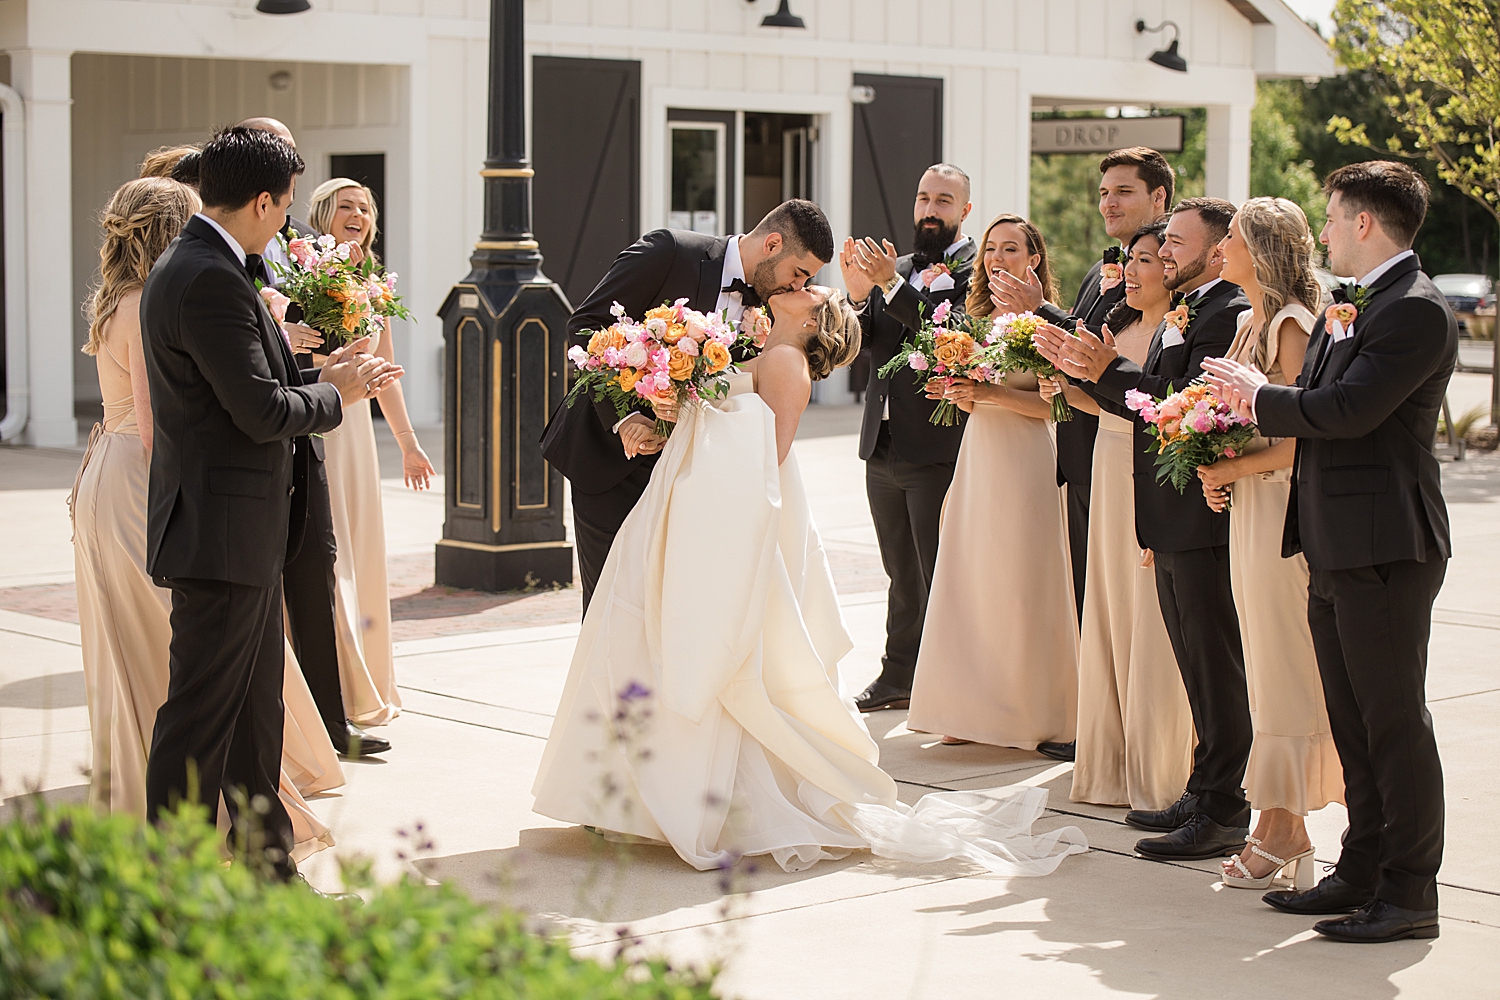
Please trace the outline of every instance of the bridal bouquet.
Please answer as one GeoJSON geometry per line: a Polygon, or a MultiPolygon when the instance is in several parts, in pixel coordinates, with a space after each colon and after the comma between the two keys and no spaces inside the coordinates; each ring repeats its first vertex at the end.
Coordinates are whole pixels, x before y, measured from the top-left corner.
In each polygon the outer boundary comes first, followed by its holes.
{"type": "Polygon", "coordinates": [[[395,293],[396,272],[380,270],[355,242],[338,243],[332,235],[322,235],[315,240],[298,235],[294,229],[290,240],[283,242],[290,264],[271,263],[281,281],[279,290],[268,286],[259,289],[279,324],[284,321],[287,305],[294,301],[304,312],[303,322],[323,334],[326,349],[337,348],[362,336],[382,332],[385,318],[408,319],[412,316],[395,293]]]}
{"type": "MultiPolygon", "coordinates": [[[[608,400],[622,419],[643,402],[679,408],[687,402],[722,398],[728,390],[727,370],[731,367],[731,349],[738,347],[748,356],[759,352],[770,332],[771,320],[763,308],[746,309],[738,324],[731,324],[721,312],[707,314],[688,308],[683,298],[648,311],[640,322],[631,319],[617,302],[611,310],[617,322],[605,329],[591,332],[587,347],[574,345],[567,354],[579,373],[565,400],[570,408],[579,398],[591,394],[596,401],[608,400]]],[[[669,437],[673,424],[657,417],[656,434],[669,437]]]]}
{"type": "MultiPolygon", "coordinates": [[[[952,312],[951,302],[945,300],[938,305],[930,319],[924,319],[920,328],[877,373],[881,379],[888,379],[899,369],[906,368],[927,377],[927,381],[942,380],[948,386],[960,377],[986,382],[998,382],[1004,373],[982,341],[988,322],[952,312]]],[[[957,422],[958,407],[952,401],[941,399],[929,419],[934,425],[951,426],[957,422]]]]}
{"type": "Polygon", "coordinates": [[[1146,422],[1148,432],[1158,438],[1157,483],[1169,480],[1181,494],[1194,477],[1199,466],[1212,464],[1221,457],[1233,458],[1242,453],[1254,438],[1256,428],[1214,395],[1206,381],[1194,381],[1182,390],[1159,400],[1137,389],[1126,392],[1126,405],[1146,422]]]}
{"type": "MultiPolygon", "coordinates": [[[[998,347],[995,363],[1005,371],[1028,372],[1042,378],[1052,378],[1060,373],[1040,352],[1034,344],[1033,336],[1046,320],[1029,311],[1018,314],[1008,313],[994,317],[992,332],[986,337],[986,343],[998,347]]],[[[1073,413],[1062,392],[1051,399],[1051,416],[1055,423],[1072,421],[1073,413]]]]}

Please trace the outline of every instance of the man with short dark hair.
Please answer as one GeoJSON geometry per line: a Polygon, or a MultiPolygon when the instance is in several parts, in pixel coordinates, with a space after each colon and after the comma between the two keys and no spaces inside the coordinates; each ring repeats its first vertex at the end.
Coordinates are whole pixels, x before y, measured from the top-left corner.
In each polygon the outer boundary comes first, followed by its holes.
{"type": "Polygon", "coordinates": [[[908,707],[929,592],[935,568],[942,506],[953,476],[966,416],[953,426],[935,426],[929,421],[933,405],[922,390],[925,379],[905,369],[886,379],[878,373],[942,301],[962,311],[978,248],[961,229],[972,208],[968,174],[952,164],[937,163],[920,177],[914,203],[913,255],[899,256],[890,241],[846,239],[840,262],[851,305],[859,311],[864,342],[872,354],[859,451],[866,464],[867,493],[884,569],[889,578],[886,645],[880,674],[855,700],[863,712],[908,707]]]}
{"type": "Polygon", "coordinates": [[[1444,296],[1422,272],[1411,245],[1427,211],[1427,184],[1411,166],[1374,160],[1344,166],[1326,178],[1327,218],[1321,237],[1332,273],[1357,278],[1334,292],[1334,304],[1314,326],[1301,375],[1294,386],[1269,385],[1264,374],[1224,359],[1206,361],[1216,386],[1268,435],[1298,439],[1283,547],[1285,556],[1302,550],[1310,568],[1308,615],[1334,739],[1343,767],[1349,825],[1335,872],[1307,892],[1272,891],[1265,902],[1288,913],[1353,915],[1319,922],[1313,929],[1339,942],[1379,942],[1439,936],[1437,874],[1442,860],[1444,812],[1442,769],[1424,690],[1432,606],[1443,581],[1451,544],[1439,466],[1432,453],[1437,421],[1457,356],[1457,324],[1444,296]]]}
{"type": "Polygon", "coordinates": [[[148,815],[153,818],[193,793],[215,822],[221,793],[234,817],[232,839],[284,879],[293,876],[291,824],[278,795],[284,720],[281,699],[284,659],[280,587],[295,480],[291,438],[333,429],[341,422],[341,407],[372,395],[401,372],[389,362],[360,353],[367,339],[334,354],[320,372],[299,373],[282,333],[257,293],[255,281],[263,272],[259,253],[284,222],[303,163],[291,146],[266,132],[234,126],[215,135],[199,156],[199,187],[204,206],[156,263],[142,291],[141,319],[155,430],[148,499],[147,568],[155,581],[172,592],[169,692],[156,717],[146,779],[148,815]],[[259,825],[239,813],[244,802],[261,816],[259,825]]]}
{"type": "MultiPolygon", "coordinates": [[[[774,208],[748,235],[717,237],[666,228],[649,232],[623,251],[589,296],[575,309],[567,328],[573,343],[587,347],[587,333],[608,327],[615,321],[610,309],[617,301],[629,316],[641,320],[646,310],[683,297],[695,311],[725,312],[736,323],[746,307],[760,306],[773,295],[800,289],[833,257],[832,231],[820,208],[812,202],[794,198],[774,208]]],[[[665,440],[654,432],[655,419],[642,401],[622,420],[609,401],[582,401],[571,407],[564,402],[555,410],[541,439],[542,455],[571,482],[575,537],[585,612],[618,530],[643,493],[665,440]]]]}
{"type": "MultiPolygon", "coordinates": [[[[1108,237],[1122,245],[1142,227],[1164,216],[1171,207],[1175,181],[1174,170],[1161,153],[1147,147],[1131,147],[1111,151],[1099,163],[1098,207],[1108,237]]],[[[1105,318],[1124,295],[1123,271],[1105,281],[1104,266],[1124,264],[1120,246],[1109,246],[1083,279],[1070,314],[1044,299],[1039,281],[1031,274],[1024,282],[1001,270],[991,277],[997,308],[1002,311],[1033,311],[1058,326],[1072,331],[1080,324],[1097,334],[1101,331],[1105,318]]],[[[1098,417],[1077,409],[1072,420],[1055,425],[1058,486],[1066,486],[1068,531],[1076,609],[1081,621],[1086,581],[1093,449],[1098,426],[1098,417]]],[[[1062,760],[1075,759],[1075,743],[1043,742],[1037,748],[1040,753],[1062,760]]]]}
{"type": "Polygon", "coordinates": [[[1125,406],[1125,394],[1134,389],[1161,398],[1199,376],[1204,360],[1225,355],[1234,338],[1239,314],[1250,305],[1239,287],[1221,279],[1223,240],[1235,211],[1233,204],[1217,198],[1188,198],[1179,203],[1168,224],[1160,251],[1167,288],[1175,292],[1174,306],[1186,306],[1182,322],[1165,321],[1154,334],[1144,365],[1136,366],[1084,327],[1073,337],[1054,325],[1041,329],[1037,345],[1066,375],[1083,380],[1083,387],[1103,407],[1133,422],[1135,519],[1138,542],[1153,558],[1160,607],[1185,687],[1198,739],[1185,794],[1167,810],[1127,812],[1127,824],[1164,835],[1138,841],[1135,851],[1154,860],[1201,860],[1236,852],[1244,846],[1251,811],[1242,786],[1253,735],[1238,618],[1230,587],[1228,513],[1215,513],[1196,495],[1157,481],[1154,443],[1140,417],[1125,406]]]}

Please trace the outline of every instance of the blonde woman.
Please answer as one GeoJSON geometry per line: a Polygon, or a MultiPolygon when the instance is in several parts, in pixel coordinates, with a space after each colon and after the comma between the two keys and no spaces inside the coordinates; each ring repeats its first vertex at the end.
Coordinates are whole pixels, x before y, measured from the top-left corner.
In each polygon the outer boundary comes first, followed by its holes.
{"type": "MultiPolygon", "coordinates": [[[[1034,750],[1039,743],[1073,741],[1076,727],[1078,630],[1062,494],[1056,480],[1054,435],[1048,421],[1051,405],[1039,395],[1036,377],[1014,373],[1001,386],[958,380],[950,386],[929,382],[930,394],[943,396],[970,413],[941,524],[936,564],[917,662],[908,723],[911,729],[943,735],[945,743],[976,742],[1034,750]]],[[[1058,298],[1044,239],[1034,225],[1019,216],[1001,215],[991,222],[979,242],[978,264],[970,281],[966,311],[980,318],[999,311],[991,290],[1003,272],[1024,281],[1033,271],[1051,302],[1058,298]]]]}
{"type": "MultiPolygon", "coordinates": [[[[83,656],[93,749],[90,798],[98,807],[146,816],[145,772],[157,711],[166,699],[169,680],[170,592],[154,585],[146,571],[146,506],[153,423],[141,338],[139,310],[142,288],[152,266],[201,205],[193,190],[167,178],[147,177],[128,182],[116,192],[101,217],[100,277],[88,305],[90,331],[84,352],[95,357],[104,405],[104,421],[95,427],[70,500],[74,524],[75,569],[83,656]]],[[[338,764],[300,671],[290,656],[282,690],[286,713],[280,796],[293,822],[294,860],[334,844],[329,829],[314,816],[301,795],[343,784],[338,764]]]]}
{"type": "MultiPolygon", "coordinates": [[[[395,681],[380,475],[369,400],[346,407],[342,425],[325,435],[325,460],[336,545],[334,610],[341,686],[348,720],[364,726],[384,725],[399,715],[401,704],[395,681]]],[[[333,235],[339,242],[353,242],[372,258],[379,211],[370,188],[348,178],[334,178],[320,185],[312,194],[308,222],[318,233],[333,235]]],[[[426,490],[435,472],[412,427],[400,385],[393,383],[378,395],[381,411],[402,452],[403,477],[407,487],[426,490]]],[[[296,354],[312,352],[316,364],[323,360],[321,335],[307,326],[286,324],[296,354]]],[[[372,352],[394,362],[394,348],[388,321],[372,352]]]]}
{"type": "MultiPolygon", "coordinates": [[[[1260,819],[1243,852],[1224,863],[1223,883],[1240,888],[1263,889],[1286,870],[1292,872],[1298,886],[1313,885],[1313,849],[1303,817],[1329,803],[1343,801],[1342,770],[1331,732],[1307,617],[1309,569],[1302,553],[1282,559],[1282,541],[1296,440],[1256,438],[1243,455],[1199,468],[1205,499],[1216,512],[1233,501],[1230,546],[1231,583],[1241,629],[1254,734],[1244,785],[1260,819]]],[[[1312,267],[1313,238],[1302,210],[1288,199],[1262,197],[1249,200],[1237,212],[1221,245],[1224,256],[1223,279],[1241,285],[1253,308],[1241,313],[1236,337],[1227,356],[1266,373],[1273,384],[1290,384],[1299,374],[1322,293],[1312,267]]]]}

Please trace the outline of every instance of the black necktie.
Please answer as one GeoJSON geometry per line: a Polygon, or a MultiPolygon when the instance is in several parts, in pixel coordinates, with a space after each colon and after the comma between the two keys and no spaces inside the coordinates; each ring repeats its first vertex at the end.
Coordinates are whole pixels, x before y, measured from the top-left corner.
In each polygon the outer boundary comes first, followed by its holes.
{"type": "Polygon", "coordinates": [[[246,254],[245,269],[253,283],[258,280],[267,281],[267,276],[262,256],[258,254],[246,254]]]}
{"type": "Polygon", "coordinates": [[[739,293],[744,307],[749,308],[762,306],[762,301],[755,289],[740,278],[735,278],[721,290],[726,293],[739,293]]]}

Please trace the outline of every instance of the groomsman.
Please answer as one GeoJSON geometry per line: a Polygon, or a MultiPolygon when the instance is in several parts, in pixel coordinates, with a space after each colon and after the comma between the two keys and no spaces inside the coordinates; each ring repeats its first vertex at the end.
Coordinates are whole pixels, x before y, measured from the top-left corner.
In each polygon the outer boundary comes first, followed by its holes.
{"type": "Polygon", "coordinates": [[[897,374],[893,383],[877,374],[941,301],[962,310],[977,250],[974,241],[962,233],[962,225],[972,209],[969,177],[955,165],[940,163],[928,168],[920,180],[914,204],[914,254],[899,256],[888,241],[846,239],[839,261],[851,304],[859,310],[863,336],[872,353],[859,453],[866,462],[867,493],[885,570],[889,579],[886,649],[880,675],[855,700],[861,712],[908,707],[936,555],[942,503],[951,482],[962,437],[963,421],[951,427],[934,426],[929,420],[933,405],[921,390],[925,380],[912,373],[897,374]]]}
{"type": "Polygon", "coordinates": [[[1353,915],[1317,922],[1313,929],[1339,942],[1378,942],[1439,936],[1436,874],[1442,861],[1444,817],[1442,770],[1424,690],[1432,610],[1452,549],[1438,463],[1432,454],[1437,419],[1456,360],[1458,325],[1443,295],[1421,270],[1411,244],[1425,217],[1429,189],[1420,174],[1400,162],[1372,161],[1341,167],[1326,178],[1327,222],[1321,235],[1334,274],[1360,276],[1334,293],[1335,303],[1315,325],[1297,385],[1270,386],[1262,373],[1219,358],[1205,363],[1219,389],[1269,436],[1298,438],[1283,555],[1304,552],[1311,571],[1308,613],[1333,735],[1343,766],[1349,823],[1335,872],[1309,891],[1271,891],[1264,901],[1288,913],[1353,915]]]}
{"type": "MultiPolygon", "coordinates": [[[[1133,147],[1111,151],[1100,161],[1099,209],[1107,236],[1122,245],[1139,229],[1165,215],[1173,202],[1175,171],[1161,153],[1147,147],[1133,147]]],[[[1106,281],[1102,272],[1106,264],[1124,265],[1120,246],[1110,246],[1084,277],[1070,314],[1044,299],[1040,283],[1031,273],[1024,282],[1002,270],[992,277],[993,297],[998,311],[1032,311],[1070,332],[1081,324],[1098,334],[1107,315],[1124,296],[1123,276],[1106,281]]],[[[1087,568],[1088,526],[1093,451],[1098,417],[1075,409],[1072,421],[1056,424],[1058,486],[1066,486],[1069,541],[1077,614],[1082,617],[1087,568]]],[[[1072,761],[1075,757],[1076,743],[1043,742],[1037,750],[1056,759],[1072,761]]]]}
{"type": "Polygon", "coordinates": [[[1168,223],[1160,253],[1165,265],[1165,284],[1185,314],[1180,326],[1170,317],[1157,329],[1142,367],[1117,354],[1112,345],[1082,328],[1074,338],[1056,327],[1044,327],[1037,340],[1040,348],[1065,374],[1088,381],[1084,388],[1106,408],[1134,422],[1136,527],[1139,545],[1151,552],[1163,616],[1185,686],[1198,738],[1193,767],[1183,798],[1165,810],[1128,812],[1125,821],[1136,828],[1165,834],[1137,842],[1137,853],[1156,860],[1202,860],[1243,849],[1251,810],[1241,785],[1253,737],[1238,620],[1229,582],[1228,514],[1211,512],[1196,493],[1156,482],[1155,441],[1139,418],[1124,405],[1126,391],[1137,390],[1162,398],[1200,375],[1203,361],[1225,355],[1234,338],[1238,314],[1250,306],[1239,287],[1219,278],[1223,262],[1220,246],[1236,208],[1216,198],[1189,198],[1180,203],[1168,223]]]}
{"type": "MultiPolygon", "coordinates": [[[[334,615],[336,544],[331,513],[331,498],[325,465],[325,446],[321,435],[294,438],[294,478],[293,507],[283,580],[289,639],[329,736],[339,755],[352,758],[389,752],[391,745],[387,739],[363,732],[348,721],[343,700],[334,615]]],[[[312,356],[302,344],[307,336],[319,341],[316,331],[295,322],[303,317],[295,303],[288,310],[286,330],[292,341],[299,370],[313,370],[312,356]]],[[[281,283],[272,262],[288,267],[290,262],[278,238],[272,237],[263,251],[264,283],[274,287],[281,283]]],[[[275,118],[255,117],[240,122],[238,126],[272,133],[296,149],[296,141],[287,126],[275,118]]],[[[279,237],[289,238],[291,229],[304,236],[313,232],[310,225],[288,215],[279,237]]]]}
{"type": "MultiPolygon", "coordinates": [[[[694,310],[724,312],[736,323],[746,307],[760,306],[773,295],[800,289],[834,256],[833,235],[823,211],[811,201],[792,199],[773,209],[748,235],[717,237],[662,228],[648,233],[621,252],[605,276],[572,315],[567,330],[574,343],[587,346],[587,331],[608,328],[615,320],[610,308],[618,301],[628,315],[640,320],[646,310],[685,296],[694,310]]],[[[654,418],[644,404],[621,420],[611,403],[582,401],[573,406],[559,404],[541,438],[542,455],[570,481],[585,613],[618,529],[643,493],[665,439],[654,434],[654,418]]]]}

